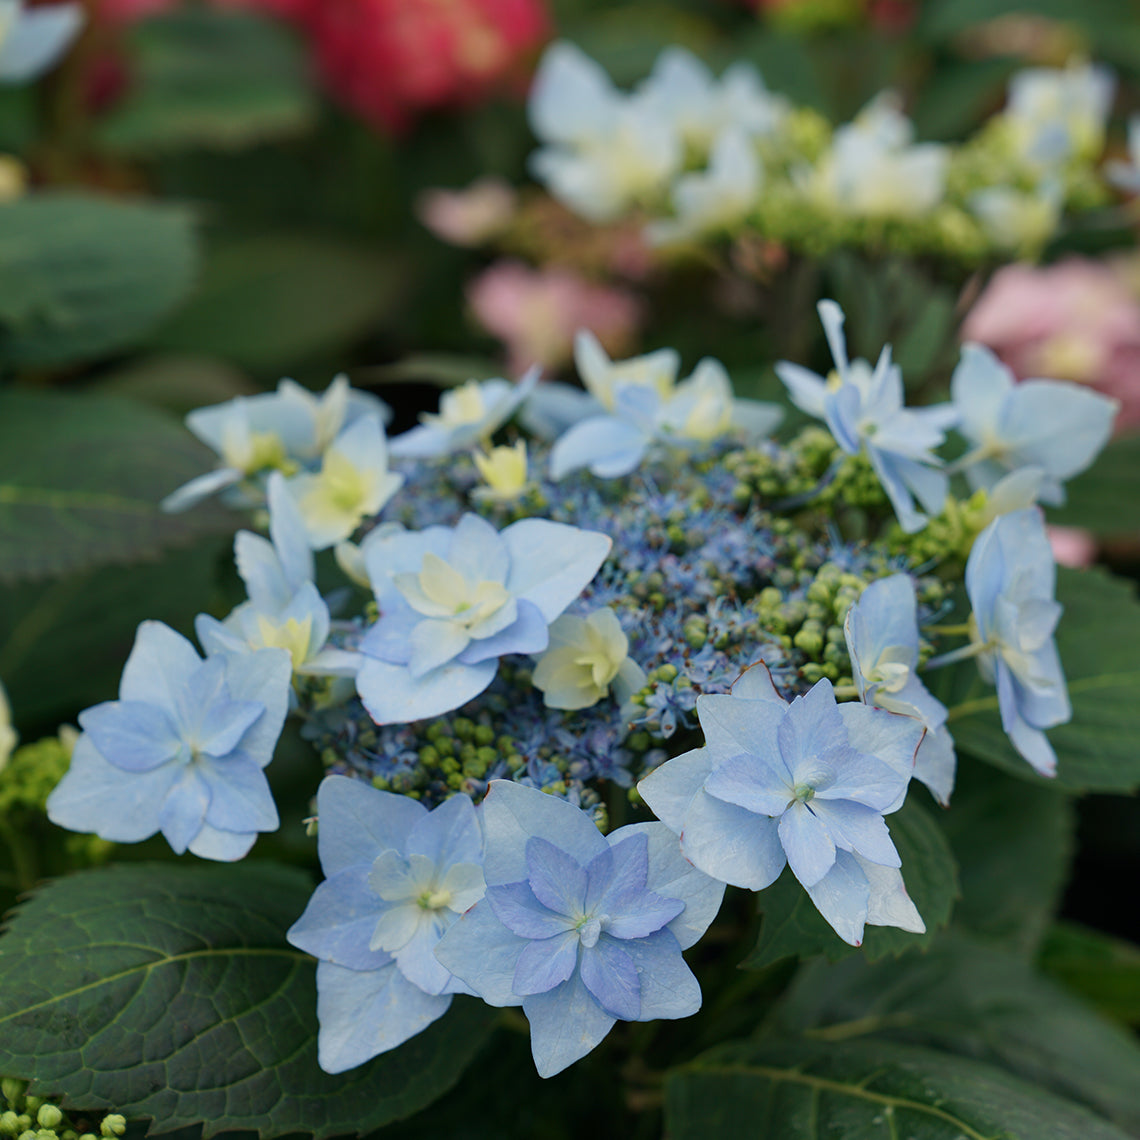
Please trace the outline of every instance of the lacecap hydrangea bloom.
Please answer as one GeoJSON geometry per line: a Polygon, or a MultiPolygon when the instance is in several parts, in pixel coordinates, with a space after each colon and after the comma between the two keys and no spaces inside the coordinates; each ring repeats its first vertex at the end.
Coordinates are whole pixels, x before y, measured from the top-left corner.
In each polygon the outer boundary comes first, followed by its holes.
{"type": "Polygon", "coordinates": [[[188,850],[203,858],[231,861],[244,857],[260,832],[277,830],[279,819],[264,771],[271,759],[287,712],[291,663],[289,654],[280,648],[200,658],[190,642],[160,622],[143,622],[123,672],[119,700],[100,704],[80,714],[81,734],[75,745],[70,769],[48,799],[47,812],[54,824],[119,842],[138,842],[160,831],[178,854],[188,850]]]}
{"type": "Polygon", "coordinates": [[[448,927],[484,895],[483,838],[475,807],[467,796],[456,795],[430,812],[413,799],[380,791],[339,775],[324,779],[317,794],[319,856],[326,878],[286,937],[292,944],[318,958],[318,1061],[326,1072],[341,1073],[401,1044],[447,1012],[454,994],[473,992],[438,961],[433,950],[448,927]]]}
{"type": "Polygon", "coordinates": [[[719,910],[724,886],[696,870],[682,856],[674,836],[659,823],[628,825],[603,836],[588,816],[572,805],[509,781],[493,782],[482,807],[486,846],[486,897],[447,931],[436,950],[436,957],[492,1006],[521,1006],[531,1026],[532,1053],[540,1076],[551,1077],[591,1051],[618,1022],[688,1017],[700,1008],[700,987],[681,953],[699,939],[719,910]]]}
{"type": "Polygon", "coordinates": [[[729,695],[699,697],[696,707],[706,744],[664,763],[637,786],[655,815],[680,837],[681,852],[695,866],[717,880],[757,891],[772,885],[787,864],[841,939],[858,946],[867,923],[920,931],[926,928],[906,893],[899,869],[901,863],[883,816],[901,807],[924,729],[918,721],[852,702],[837,704],[830,681],[824,679],[789,703],[780,697],[763,665],[746,670],[729,695]]]}

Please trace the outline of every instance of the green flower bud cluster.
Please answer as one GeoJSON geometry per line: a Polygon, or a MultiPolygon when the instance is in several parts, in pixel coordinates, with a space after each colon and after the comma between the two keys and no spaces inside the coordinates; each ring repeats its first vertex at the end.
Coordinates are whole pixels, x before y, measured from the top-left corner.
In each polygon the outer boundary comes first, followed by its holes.
{"type": "Polygon", "coordinates": [[[16,1140],[113,1140],[126,1132],[126,1118],[119,1114],[105,1114],[97,1122],[88,1115],[68,1114],[51,1100],[27,1094],[27,1082],[12,1078],[4,1078],[0,1083],[0,1137],[16,1140]]]}
{"type": "Polygon", "coordinates": [[[914,534],[907,534],[896,524],[888,531],[887,542],[892,553],[903,556],[910,567],[931,567],[943,580],[961,580],[966,560],[977,536],[992,519],[985,489],[980,489],[966,500],[948,496],[942,513],[930,519],[924,529],[914,534]]]}
{"type": "Polygon", "coordinates": [[[6,817],[21,810],[30,810],[42,814],[48,796],[67,771],[70,764],[70,747],[56,735],[20,747],[13,754],[0,774],[0,817],[6,817]]]}

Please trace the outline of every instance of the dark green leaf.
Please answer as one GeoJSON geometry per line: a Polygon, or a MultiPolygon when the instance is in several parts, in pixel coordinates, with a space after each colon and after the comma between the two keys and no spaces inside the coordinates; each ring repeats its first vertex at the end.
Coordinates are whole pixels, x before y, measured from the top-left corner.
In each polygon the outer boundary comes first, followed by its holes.
{"type": "Polygon", "coordinates": [[[977,127],[985,116],[1003,103],[1008,78],[1019,66],[1018,61],[1004,58],[947,62],[936,71],[918,96],[913,111],[917,133],[922,139],[953,140],[961,138],[977,127]]]}
{"type": "Polygon", "coordinates": [[[834,965],[816,962],[803,969],[786,997],[779,1019],[780,1028],[832,1042],[871,1035],[926,1045],[991,1063],[1088,1106],[1131,1132],[1140,1131],[1140,1047],[1129,1034],[1038,973],[1022,957],[958,936],[943,936],[924,955],[911,955],[901,962],[868,963],[856,957],[834,965]]]}
{"type": "Polygon", "coordinates": [[[130,32],[134,71],[130,92],[99,125],[98,141],[112,149],[147,155],[195,146],[232,148],[307,129],[315,118],[315,104],[301,48],[280,25],[249,13],[213,10],[203,7],[168,13],[138,23],[130,32]]]}
{"type": "Polygon", "coordinates": [[[183,299],[193,283],[197,260],[195,240],[190,214],[174,207],[121,202],[69,193],[34,194],[0,209],[0,364],[41,367],[68,364],[109,353],[134,343],[183,299]]]}
{"type": "Polygon", "coordinates": [[[87,390],[104,395],[121,396],[167,410],[181,416],[196,408],[227,401],[236,397],[256,394],[260,389],[240,370],[222,361],[207,357],[190,355],[155,355],[135,359],[122,368],[104,375],[87,390]]]}
{"type": "Polygon", "coordinates": [[[1077,526],[1102,535],[1121,534],[1140,530],[1140,497],[1134,492],[1140,483],[1140,436],[1132,435],[1111,442],[1088,471],[1079,476],[1066,486],[1066,506],[1049,510],[1049,520],[1062,525],[1077,526]]]}
{"type": "Polygon", "coordinates": [[[403,268],[355,243],[294,234],[240,240],[220,246],[208,257],[197,293],[155,337],[154,346],[168,351],[216,356],[255,370],[292,369],[320,351],[335,348],[370,331],[393,304],[405,284],[403,268]]]}
{"type": "Polygon", "coordinates": [[[770,1137],[774,1140],[970,1140],[1126,1140],[1122,1131],[1087,1110],[987,1065],[915,1046],[865,1041],[840,1044],[777,1042],[733,1045],[716,1049],[690,1065],[672,1072],[666,1079],[666,1122],[670,1140],[736,1140],[741,1137],[770,1137]]]}
{"type": "Polygon", "coordinates": [[[51,576],[107,565],[153,560],[164,550],[189,543],[204,534],[235,530],[236,515],[215,505],[180,515],[166,515],[157,507],[162,496],[209,468],[210,453],[171,416],[120,399],[11,391],[0,393],[0,582],[51,576]]]}
{"type": "Polygon", "coordinates": [[[441,387],[456,386],[472,379],[481,380],[502,376],[502,368],[484,357],[441,353],[415,353],[391,364],[364,370],[357,370],[357,375],[369,380],[376,379],[382,382],[421,382],[437,384],[441,387]]]}
{"type": "Polygon", "coordinates": [[[1134,1026],[1140,1025],[1140,948],[1097,931],[1069,923],[1061,923],[1050,930],[1042,946],[1039,963],[1044,972],[1097,1006],[1103,1014],[1134,1026]]]}
{"type": "Polygon", "coordinates": [[[1140,785],[1140,751],[1135,744],[1140,735],[1140,661],[1136,655],[1140,639],[1140,610],[1132,585],[1100,571],[1059,570],[1057,598],[1066,607],[1055,636],[1073,707],[1072,721],[1048,732],[1059,759],[1056,781],[1042,781],[1009,744],[998,717],[995,690],[981,681],[976,668],[967,662],[941,681],[940,698],[951,708],[949,725],[959,751],[980,757],[1021,778],[1071,790],[1127,791],[1140,785]]]}
{"type": "MultiPolygon", "coordinates": [[[[919,806],[913,793],[901,810],[888,818],[891,835],[902,861],[902,871],[908,891],[926,924],[928,933],[920,935],[889,927],[866,927],[863,954],[870,959],[899,954],[911,948],[927,945],[937,929],[947,924],[958,888],[953,857],[944,835],[926,810],[919,806]]],[[[856,949],[843,942],[817,911],[806,892],[787,867],[777,882],[757,896],[763,919],[756,947],[742,965],[757,970],[787,957],[823,954],[832,961],[853,953],[856,949]]]]}
{"type": "Polygon", "coordinates": [[[345,1075],[328,1076],[316,1064],[315,962],[284,942],[284,932],[303,910],[312,889],[305,875],[269,864],[246,863],[227,867],[170,864],[122,866],[72,875],[45,888],[15,912],[0,942],[0,1072],[35,1080],[33,1088],[79,1109],[112,1105],[127,1116],[152,1116],[163,1131],[202,1122],[206,1138],[223,1131],[250,1130],[267,1137],[304,1131],[318,1137],[371,1131],[422,1108],[452,1085],[479,1048],[495,1013],[462,997],[448,1016],[398,1049],[345,1075]]]}
{"type": "Polygon", "coordinates": [[[943,827],[957,860],[962,896],[955,909],[954,919],[974,932],[1025,953],[1034,953],[1052,917],[1068,876],[1074,845],[1074,814],[1072,801],[1055,788],[1030,786],[967,757],[961,758],[951,809],[943,815],[943,827]]]}

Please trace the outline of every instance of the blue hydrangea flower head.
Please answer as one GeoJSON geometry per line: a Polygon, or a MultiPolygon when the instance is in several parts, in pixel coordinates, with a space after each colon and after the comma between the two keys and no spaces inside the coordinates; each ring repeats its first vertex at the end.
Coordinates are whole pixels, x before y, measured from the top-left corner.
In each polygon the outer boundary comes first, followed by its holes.
{"type": "Polygon", "coordinates": [[[967,562],[965,582],[972,609],[972,649],[978,656],[979,669],[988,681],[996,685],[1003,727],[1017,750],[1041,775],[1055,775],[1056,756],[1043,730],[1069,721],[1071,712],[1064,676],[1052,634],[1063,610],[1055,600],[1055,564],[1040,511],[1032,507],[997,517],[976,539],[967,562]]]}
{"type": "Polygon", "coordinates": [[[907,899],[899,871],[900,863],[883,816],[901,807],[924,728],[918,721],[853,702],[838,705],[827,678],[788,704],[778,695],[764,666],[747,669],[730,694],[699,696],[696,709],[707,744],[666,762],[638,784],[640,793],[659,819],[680,836],[682,854],[698,868],[720,881],[758,891],[772,884],[787,864],[841,938],[860,945],[865,922],[889,924],[923,930],[921,919],[907,899]]]}
{"type": "Polygon", "coordinates": [[[1033,378],[1018,383],[1009,369],[987,348],[978,344],[966,344],[951,380],[952,400],[959,413],[959,429],[973,447],[958,463],[974,488],[992,489],[1005,474],[1028,467],[1040,468],[1045,477],[1037,496],[1041,501],[1056,505],[1064,502],[1063,482],[1087,468],[1109,439],[1120,403],[1077,383],[1033,378]]]}
{"type": "Polygon", "coordinates": [[[912,533],[923,528],[927,518],[915,505],[916,499],[927,512],[936,513],[943,508],[949,483],[933,450],[945,440],[944,431],[957,420],[957,411],[946,406],[921,409],[905,409],[901,371],[891,360],[890,346],[885,345],[873,370],[865,360],[849,361],[843,332],[844,314],[834,301],[824,300],[817,305],[836,367],[833,379],[825,379],[796,364],[781,361],[775,367],[794,404],[807,414],[824,421],[842,450],[853,455],[864,449],[905,531],[912,533]]]}
{"type": "Polygon", "coordinates": [[[484,895],[483,840],[478,815],[469,797],[456,794],[431,812],[412,799],[376,790],[357,780],[332,775],[323,780],[317,793],[319,854],[326,878],[287,935],[292,944],[318,958],[318,1061],[325,1072],[341,1073],[403,1043],[446,1013],[454,994],[472,992],[437,960],[432,951],[451,924],[484,895]]]}
{"type": "Polygon", "coordinates": [[[391,531],[367,546],[367,567],[382,615],[360,643],[365,658],[357,677],[357,689],[372,718],[379,724],[408,722],[449,712],[482,692],[491,683],[503,654],[540,654],[549,644],[549,627],[594,576],[612,547],[607,535],[541,519],[523,519],[500,532],[478,516],[467,513],[454,528],[434,526],[419,532],[391,531]]]}
{"type": "Polygon", "coordinates": [[[511,418],[535,388],[541,371],[536,367],[531,369],[516,383],[500,378],[480,382],[474,380],[442,393],[438,413],[423,413],[419,425],[391,440],[391,454],[399,458],[424,459],[469,450],[487,439],[511,418]]]}
{"type": "Polygon", "coordinates": [[[684,860],[674,836],[658,823],[631,825],[603,837],[587,816],[570,803],[510,781],[493,781],[483,805],[486,851],[487,897],[448,930],[436,949],[437,958],[493,1006],[521,1006],[531,1025],[533,1056],[540,1076],[553,1076],[592,1050],[619,1020],[641,1021],[689,1016],[700,1007],[700,988],[680,952],[697,941],[718,911],[724,889],[684,860]]]}
{"type": "Polygon", "coordinates": [[[100,704],[79,715],[83,732],[75,746],[70,769],[48,799],[48,815],[57,825],[120,842],[137,842],[161,831],[176,852],[190,851],[204,858],[232,861],[245,856],[259,832],[276,830],[279,819],[263,769],[271,760],[287,711],[291,671],[290,655],[279,649],[201,659],[189,641],[160,622],[143,622],[123,672],[119,700],[100,704]]]}
{"type": "Polygon", "coordinates": [[[23,0],[0,0],[0,84],[21,84],[31,81],[54,65],[67,50],[80,32],[85,19],[82,4],[70,2],[53,4],[30,9],[23,0]]]}
{"type": "Polygon", "coordinates": [[[952,740],[944,729],[948,710],[929,693],[917,674],[920,642],[914,584],[907,574],[897,574],[871,583],[847,613],[844,627],[853,678],[861,700],[868,705],[919,720],[927,730],[915,759],[914,775],[943,803],[947,803],[953,787],[956,763],[952,740]]]}

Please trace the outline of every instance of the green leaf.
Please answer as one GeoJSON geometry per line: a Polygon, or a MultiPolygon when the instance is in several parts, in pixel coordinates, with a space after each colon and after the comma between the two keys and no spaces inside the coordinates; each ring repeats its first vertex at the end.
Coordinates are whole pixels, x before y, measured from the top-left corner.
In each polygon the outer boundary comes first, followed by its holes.
{"type": "Polygon", "coordinates": [[[100,124],[96,139],[107,148],[148,156],[196,146],[233,148],[306,130],[315,120],[316,107],[301,46],[279,24],[249,13],[213,10],[204,7],[163,14],[138,23],[129,32],[133,71],[131,91],[100,124]]]}
{"type": "Polygon", "coordinates": [[[166,549],[188,544],[203,535],[235,530],[237,515],[214,504],[186,514],[166,515],[157,506],[162,496],[209,468],[210,453],[170,416],[120,399],[6,390],[0,394],[0,583],[53,576],[110,564],[122,564],[155,559],[166,549]]]}
{"type": "Polygon", "coordinates": [[[913,955],[900,962],[869,963],[856,957],[832,966],[818,961],[803,969],[784,999],[778,1019],[779,1029],[832,1042],[871,1036],[926,1045],[993,1064],[1082,1103],[1131,1132],[1140,1131],[1140,1048],[1131,1035],[1040,974],[1022,957],[954,935],[941,937],[924,955],[913,955]]]}
{"type": "Polygon", "coordinates": [[[842,1044],[783,1042],[730,1045],[713,1051],[666,1077],[666,1127],[671,1140],[734,1140],[743,1136],[840,1140],[1125,1140],[1125,1133],[1087,1110],[986,1065],[915,1046],[865,1041],[842,1044]]]}
{"type": "Polygon", "coordinates": [[[1070,790],[1128,791],[1140,785],[1140,703],[1137,699],[1140,671],[1136,648],[1140,643],[1140,611],[1133,585],[1100,571],[1076,571],[1061,569],[1058,573],[1057,596],[1065,609],[1055,636],[1074,712],[1071,721],[1048,732],[1059,759],[1056,780],[1045,781],[1014,751],[1000,725],[995,690],[981,681],[976,668],[968,661],[943,680],[937,694],[950,709],[949,726],[959,752],[977,756],[1025,780],[1070,790]]]}
{"type": "Polygon", "coordinates": [[[359,243],[298,234],[283,234],[238,240],[217,247],[207,258],[199,288],[189,303],[157,333],[151,344],[160,350],[216,356],[256,371],[291,369],[320,352],[336,348],[371,331],[407,285],[405,270],[389,258],[360,247],[359,243]]]}
{"type": "Polygon", "coordinates": [[[1039,964],[1045,973],[1096,1006],[1104,1015],[1134,1026],[1140,1026],[1140,947],[1072,923],[1060,923],[1050,930],[1041,949],[1039,964]]]}
{"type": "Polygon", "coordinates": [[[913,112],[917,134],[922,139],[945,141],[962,138],[977,126],[994,107],[1001,104],[1009,77],[1019,67],[1019,61],[1001,57],[975,60],[945,62],[936,70],[918,95],[913,112]]]}
{"type": "Polygon", "coordinates": [[[1005,946],[1029,955],[1035,951],[1050,922],[1066,882],[1075,845],[1073,801],[1054,788],[1031,786],[962,756],[950,810],[943,815],[943,827],[957,861],[962,895],[954,910],[954,921],[1005,946]]]}
{"type": "MultiPolygon", "coordinates": [[[[867,927],[862,952],[869,959],[898,955],[911,948],[925,946],[949,919],[958,884],[951,849],[937,824],[912,794],[902,809],[887,819],[891,834],[902,861],[902,873],[910,895],[928,928],[926,934],[913,934],[891,927],[867,927]]],[[[856,952],[855,948],[842,941],[818,912],[807,893],[787,868],[777,882],[759,894],[757,903],[764,915],[756,947],[741,966],[758,970],[786,957],[822,954],[832,961],[856,952]]]]}
{"type": "Polygon", "coordinates": [[[1140,436],[1132,435],[1111,442],[1088,470],[1066,485],[1066,506],[1048,509],[1049,521],[1057,524],[1080,527],[1100,535],[1113,535],[1140,530],[1140,498],[1135,492],[1140,476],[1140,436]]]}
{"type": "Polygon", "coordinates": [[[205,1136],[245,1129],[267,1137],[303,1132],[318,1138],[371,1131],[424,1107],[454,1084],[488,1033],[495,1012],[461,997],[449,1015],[410,1042],[349,1073],[330,1077],[317,1067],[315,961],[286,944],[283,933],[302,911],[311,893],[306,875],[280,867],[249,862],[233,866],[144,864],[78,873],[49,885],[16,911],[0,941],[0,1072],[33,1080],[38,1095],[62,1095],[71,1108],[112,1107],[130,1117],[153,1116],[161,1132],[202,1122],[205,1136]]]}
{"type": "Polygon", "coordinates": [[[31,367],[59,366],[102,356],[135,343],[189,293],[198,263],[191,216],[185,211],[170,206],[120,202],[72,193],[41,193],[5,205],[0,211],[0,364],[31,367]]]}
{"type": "Polygon", "coordinates": [[[239,396],[255,395],[261,390],[240,370],[222,361],[208,357],[192,355],[158,355],[134,358],[122,368],[102,375],[86,390],[103,395],[124,397],[166,410],[181,417],[190,411],[203,406],[225,402],[239,396]]]}

